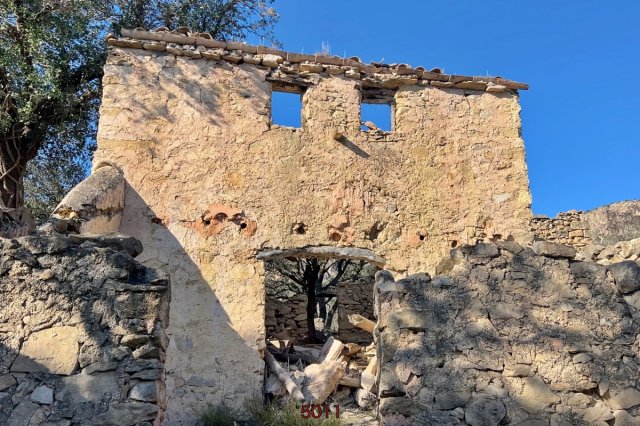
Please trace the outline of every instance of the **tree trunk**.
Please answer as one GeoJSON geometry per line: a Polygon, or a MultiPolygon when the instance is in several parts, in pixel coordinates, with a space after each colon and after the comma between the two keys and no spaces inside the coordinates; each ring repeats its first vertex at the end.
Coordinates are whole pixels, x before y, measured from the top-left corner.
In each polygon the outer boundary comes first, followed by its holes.
{"type": "Polygon", "coordinates": [[[306,286],[307,303],[306,308],[306,312],[308,335],[308,343],[317,343],[319,342],[316,336],[315,323],[316,306],[317,302],[316,295],[316,285],[320,269],[317,259],[310,259],[305,261],[304,278],[306,286]]]}
{"type": "Polygon", "coordinates": [[[310,283],[307,283],[307,302],[306,311],[308,334],[308,343],[317,343],[318,341],[316,336],[315,323],[316,303],[315,286],[310,283]]]}
{"type": "Polygon", "coordinates": [[[9,134],[0,135],[0,207],[14,209],[18,209],[24,207],[24,186],[23,181],[27,166],[27,162],[35,157],[39,144],[31,140],[15,136],[15,130],[9,134]]]}

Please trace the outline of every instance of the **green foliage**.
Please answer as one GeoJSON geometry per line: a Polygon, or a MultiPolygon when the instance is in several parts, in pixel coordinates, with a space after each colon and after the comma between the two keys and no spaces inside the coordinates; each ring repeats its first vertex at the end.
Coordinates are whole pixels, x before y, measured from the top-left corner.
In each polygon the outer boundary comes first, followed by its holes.
{"type": "Polygon", "coordinates": [[[106,56],[105,36],[124,27],[190,26],[194,31],[208,31],[217,39],[241,39],[251,34],[273,41],[273,26],[279,17],[270,6],[274,0],[48,0],[0,0],[0,206],[18,207],[22,205],[23,174],[27,173],[25,186],[29,193],[27,203],[36,209],[36,214],[51,210],[73,183],[83,179],[87,167],[82,163],[90,157],[95,145],[96,123],[101,92],[102,69],[106,56]],[[61,182],[42,182],[57,177],[61,182]],[[27,169],[27,162],[35,158],[34,163],[27,169]]]}

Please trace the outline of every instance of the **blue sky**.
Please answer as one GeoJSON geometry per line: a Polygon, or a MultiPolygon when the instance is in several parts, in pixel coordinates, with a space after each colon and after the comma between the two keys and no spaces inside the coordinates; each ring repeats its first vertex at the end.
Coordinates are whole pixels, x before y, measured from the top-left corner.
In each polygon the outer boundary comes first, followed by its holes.
{"type": "Polygon", "coordinates": [[[425,0],[381,1],[324,0],[320,1],[276,0],[275,6],[281,17],[275,33],[286,50],[309,53],[320,51],[323,43],[330,45],[332,55],[360,56],[364,61],[381,60],[390,63],[408,63],[414,66],[441,67],[445,72],[472,75],[498,75],[530,84],[530,90],[521,92],[523,130],[535,213],[553,216],[558,212],[573,209],[587,210],[611,202],[640,198],[640,185],[638,177],[640,150],[640,95],[640,0],[603,1],[589,0],[489,0],[482,2],[467,0],[425,0]]]}

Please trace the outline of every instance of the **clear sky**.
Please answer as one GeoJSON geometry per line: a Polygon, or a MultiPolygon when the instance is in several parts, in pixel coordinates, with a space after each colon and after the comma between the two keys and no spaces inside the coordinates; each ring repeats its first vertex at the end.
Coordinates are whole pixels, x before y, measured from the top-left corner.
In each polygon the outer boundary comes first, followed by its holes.
{"type": "Polygon", "coordinates": [[[640,0],[487,0],[483,2],[467,0],[373,0],[363,1],[341,0],[276,0],[275,6],[281,17],[275,32],[285,50],[308,53],[321,52],[323,43],[328,44],[334,55],[358,56],[366,62],[383,59],[387,63],[407,63],[428,68],[441,67],[445,72],[469,75],[496,75],[530,84],[530,91],[521,91],[523,130],[535,213],[553,216],[558,212],[572,209],[587,210],[608,203],[630,199],[640,199],[640,94],[640,0]]]}

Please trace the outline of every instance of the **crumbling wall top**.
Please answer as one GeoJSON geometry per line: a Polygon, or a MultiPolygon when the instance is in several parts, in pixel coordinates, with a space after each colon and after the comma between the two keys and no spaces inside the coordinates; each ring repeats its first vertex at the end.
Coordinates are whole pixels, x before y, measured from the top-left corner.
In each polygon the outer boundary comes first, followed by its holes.
{"type": "MultiPolygon", "coordinates": [[[[244,63],[252,65],[266,67],[273,70],[269,79],[282,85],[281,90],[296,91],[313,83],[308,79],[318,74],[341,75],[361,81],[363,87],[378,89],[395,89],[402,85],[418,85],[491,92],[498,93],[507,91],[528,90],[528,85],[499,77],[451,75],[445,74],[438,68],[428,70],[423,67],[415,67],[405,64],[364,63],[357,57],[344,58],[319,54],[302,54],[288,52],[262,46],[254,46],[238,42],[229,42],[214,40],[209,33],[192,33],[185,26],[173,31],[163,28],[152,31],[146,31],[142,29],[122,30],[123,37],[108,36],[107,42],[110,46],[166,52],[174,55],[215,60],[221,60],[236,64],[244,63]]],[[[382,100],[385,94],[380,94],[382,100]]]]}

